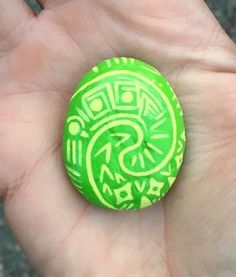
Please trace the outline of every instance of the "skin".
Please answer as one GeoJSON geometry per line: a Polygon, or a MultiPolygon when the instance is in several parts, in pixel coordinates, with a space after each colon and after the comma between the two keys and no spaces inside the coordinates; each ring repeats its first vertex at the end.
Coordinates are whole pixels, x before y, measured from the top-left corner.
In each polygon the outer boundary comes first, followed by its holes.
{"type": "Polygon", "coordinates": [[[8,223],[31,263],[41,276],[97,276],[143,276],[178,277],[199,276],[230,277],[236,275],[236,136],[236,46],[226,35],[203,2],[199,0],[70,0],[41,0],[44,10],[37,16],[20,0],[0,1],[0,193],[8,223]],[[74,87],[86,71],[103,59],[114,56],[130,56],[141,59],[155,66],[168,78],[181,102],[185,116],[188,142],[184,165],[178,179],[166,198],[150,208],[135,212],[119,213],[101,209],[87,203],[72,187],[65,173],[61,156],[61,140],[66,108],[74,87]]]}

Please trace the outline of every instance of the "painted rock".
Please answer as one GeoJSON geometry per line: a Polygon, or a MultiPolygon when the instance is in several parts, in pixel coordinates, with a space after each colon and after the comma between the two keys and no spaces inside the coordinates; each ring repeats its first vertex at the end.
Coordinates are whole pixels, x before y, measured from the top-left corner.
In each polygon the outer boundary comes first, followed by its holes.
{"type": "Polygon", "coordinates": [[[176,178],[183,160],[185,145],[185,131],[182,110],[177,98],[167,80],[153,67],[141,61],[131,58],[122,57],[105,60],[90,71],[84,76],[76,88],[69,105],[64,132],[63,145],[63,154],[66,170],[73,185],[88,201],[102,207],[118,210],[140,209],[151,205],[160,200],[169,190],[176,178]]]}

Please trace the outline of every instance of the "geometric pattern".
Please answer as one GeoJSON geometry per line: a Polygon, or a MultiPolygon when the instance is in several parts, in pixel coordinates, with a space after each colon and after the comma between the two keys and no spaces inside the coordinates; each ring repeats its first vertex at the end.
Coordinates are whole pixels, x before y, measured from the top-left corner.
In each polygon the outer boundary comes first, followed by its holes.
{"type": "Polygon", "coordinates": [[[107,60],[95,67],[82,79],[73,96],[70,103],[67,116],[63,141],[63,151],[67,172],[74,186],[90,201],[102,207],[118,210],[138,209],[147,207],[160,200],[169,190],[176,178],[182,163],[186,140],[182,109],[175,94],[167,81],[155,68],[135,59],[122,57],[107,60]]]}

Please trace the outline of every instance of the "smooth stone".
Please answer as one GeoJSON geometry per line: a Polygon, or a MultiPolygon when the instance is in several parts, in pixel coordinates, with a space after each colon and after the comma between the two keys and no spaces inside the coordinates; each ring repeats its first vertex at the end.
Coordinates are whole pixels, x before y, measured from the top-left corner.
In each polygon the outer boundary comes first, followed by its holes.
{"type": "Polygon", "coordinates": [[[122,57],[110,59],[104,61],[92,69],[85,75],[77,86],[69,104],[64,131],[63,144],[63,154],[66,170],[73,185],[88,201],[101,207],[118,210],[140,209],[150,206],[165,196],[174,182],[180,169],[183,159],[186,141],[183,114],[181,107],[173,90],[164,76],[153,67],[141,61],[131,58],[122,57]]]}

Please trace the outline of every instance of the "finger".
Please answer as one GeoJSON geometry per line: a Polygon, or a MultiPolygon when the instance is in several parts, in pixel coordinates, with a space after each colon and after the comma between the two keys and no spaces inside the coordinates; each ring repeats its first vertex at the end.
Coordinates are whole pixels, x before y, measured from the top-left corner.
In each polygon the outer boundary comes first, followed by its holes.
{"type": "Polygon", "coordinates": [[[184,0],[168,0],[164,1],[160,0],[146,0],[131,1],[121,0],[117,5],[115,0],[96,0],[95,2],[99,3],[101,8],[105,11],[105,15],[101,24],[105,38],[116,37],[118,42],[117,44],[113,44],[113,49],[118,53],[123,53],[125,48],[129,50],[129,55],[143,59],[148,62],[153,63],[154,56],[159,69],[166,74],[175,70],[179,67],[181,67],[195,59],[194,54],[197,50],[208,49],[219,48],[229,44],[229,40],[205,3],[201,0],[192,0],[188,1],[184,0]],[[116,29],[112,30],[108,26],[113,26],[115,21],[116,23],[116,29]],[[127,13],[126,10],[132,10],[132,13],[127,13]],[[125,32],[121,30],[122,26],[125,32]]]}
{"type": "Polygon", "coordinates": [[[8,1],[4,0],[0,0],[0,41],[13,34],[18,28],[19,27],[23,26],[33,15],[33,13],[27,5],[23,0],[14,0],[8,1]]]}
{"type": "Polygon", "coordinates": [[[56,254],[56,251],[60,244],[67,234],[79,220],[80,216],[84,209],[85,203],[73,189],[65,174],[63,165],[61,164],[60,151],[47,163],[39,167],[36,173],[32,174],[28,182],[24,183],[12,194],[8,190],[8,196],[4,201],[4,209],[7,220],[13,232],[28,256],[30,261],[37,270],[40,263],[42,263],[56,254]]]}

